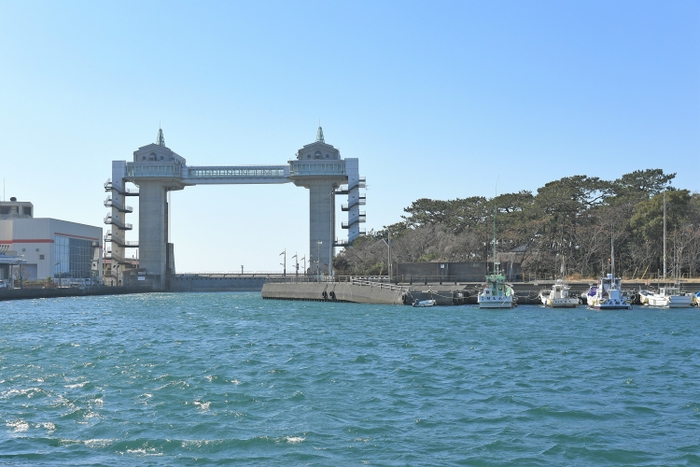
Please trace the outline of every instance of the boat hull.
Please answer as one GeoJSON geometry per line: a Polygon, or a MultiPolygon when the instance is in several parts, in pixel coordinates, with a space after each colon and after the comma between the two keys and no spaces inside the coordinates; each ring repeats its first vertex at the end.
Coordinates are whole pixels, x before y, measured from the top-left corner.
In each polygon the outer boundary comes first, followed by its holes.
{"type": "Polygon", "coordinates": [[[512,296],[492,296],[486,297],[478,296],[478,302],[479,308],[498,309],[505,309],[514,307],[512,296]]]}
{"type": "Polygon", "coordinates": [[[579,300],[576,298],[557,298],[553,299],[549,299],[545,306],[553,308],[576,308],[579,304],[579,300]]]}
{"type": "MultiPolygon", "coordinates": [[[[640,302],[651,307],[664,308],[685,308],[693,306],[693,295],[687,294],[669,293],[669,288],[662,287],[658,293],[645,290],[640,292],[641,296],[640,302]]],[[[670,290],[677,290],[675,287],[670,290]]]]}
{"type": "Polygon", "coordinates": [[[648,306],[652,307],[675,308],[687,308],[692,306],[692,297],[678,296],[673,296],[668,299],[659,299],[650,297],[647,302],[648,306]]]}
{"type": "Polygon", "coordinates": [[[625,301],[620,299],[613,300],[589,300],[587,305],[591,308],[599,310],[613,310],[626,309],[628,310],[632,308],[632,305],[625,301]]]}

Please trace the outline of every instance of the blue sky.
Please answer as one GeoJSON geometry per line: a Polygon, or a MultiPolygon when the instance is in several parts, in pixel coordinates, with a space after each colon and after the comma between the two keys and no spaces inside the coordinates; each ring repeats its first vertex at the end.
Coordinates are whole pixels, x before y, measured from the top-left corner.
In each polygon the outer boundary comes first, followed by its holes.
{"type": "MultiPolygon", "coordinates": [[[[36,217],[52,217],[101,226],[105,215],[103,183],[111,176],[111,160],[129,160],[138,147],[154,142],[160,124],[168,146],[193,165],[281,164],[292,158],[296,150],[313,141],[320,120],[328,143],[340,149],[342,157],[359,157],[361,175],[367,176],[367,231],[398,222],[405,208],[418,198],[449,199],[493,195],[497,179],[499,193],[535,190],[551,180],[582,174],[612,180],[632,171],[658,167],[677,176],[673,186],[700,191],[700,1],[286,1],[159,2],[155,1],[0,1],[0,163],[5,198],[34,202],[36,217]]],[[[281,251],[308,257],[308,191],[290,185],[191,187],[172,194],[172,232],[178,272],[268,271],[281,270],[281,251]]],[[[138,225],[137,213],[127,219],[138,225]]]]}

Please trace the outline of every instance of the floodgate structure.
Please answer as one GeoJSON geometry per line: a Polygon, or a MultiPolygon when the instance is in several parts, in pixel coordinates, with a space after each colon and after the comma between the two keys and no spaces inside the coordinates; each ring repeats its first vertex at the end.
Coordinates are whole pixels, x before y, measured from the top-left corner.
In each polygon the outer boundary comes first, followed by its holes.
{"type": "Polygon", "coordinates": [[[157,142],[141,147],[133,153],[133,161],[112,161],[112,178],[104,184],[109,195],[104,204],[112,210],[103,221],[112,228],[105,238],[106,244],[112,244],[105,257],[112,262],[111,275],[116,284],[136,284],[148,286],[153,290],[169,291],[171,279],[174,275],[174,247],[169,241],[168,222],[168,192],[195,185],[246,184],[275,184],[290,183],[309,189],[309,239],[310,271],[315,274],[326,273],[332,274],[332,260],[335,247],[346,246],[364,232],[359,225],[365,221],[365,212],[359,209],[365,204],[365,179],[359,176],[359,158],[341,158],[339,150],[324,141],[323,129],[319,126],[315,142],[304,146],[296,152],[296,158],[280,165],[210,166],[188,166],[185,159],[166,146],[162,129],[158,133],[157,142]],[[341,227],[348,230],[347,240],[337,240],[335,233],[335,199],[336,195],[347,195],[347,204],[342,204],[341,210],[347,213],[347,221],[341,222],[341,227]],[[126,217],[134,211],[125,201],[131,196],[139,196],[138,221],[138,242],[126,241],[126,232],[133,228],[126,217]],[[130,270],[126,252],[129,248],[138,248],[139,254],[138,268],[130,270]]]}

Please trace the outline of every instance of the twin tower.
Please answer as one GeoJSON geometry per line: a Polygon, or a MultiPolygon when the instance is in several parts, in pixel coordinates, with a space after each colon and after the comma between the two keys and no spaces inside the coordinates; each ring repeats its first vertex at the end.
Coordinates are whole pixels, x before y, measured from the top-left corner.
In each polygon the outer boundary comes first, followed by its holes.
{"type": "Polygon", "coordinates": [[[124,284],[137,280],[157,290],[169,290],[169,277],[174,273],[173,245],[168,242],[168,191],[181,190],[188,186],[210,184],[270,184],[291,183],[309,189],[309,272],[331,274],[334,248],[348,245],[364,232],[359,225],[365,221],[365,213],[359,209],[365,204],[365,195],[359,191],[365,187],[365,179],[359,176],[359,160],[355,158],[341,159],[339,150],[325,142],[322,128],[318,127],[316,141],[299,149],[295,159],[281,165],[211,166],[188,166],[185,159],[166,147],[162,130],[159,130],[157,142],[140,148],[133,153],[133,161],[112,161],[112,178],[104,186],[109,195],[104,204],[112,209],[104,222],[111,225],[111,231],[105,238],[105,243],[111,243],[111,251],[107,251],[107,258],[111,259],[113,281],[124,284]],[[125,201],[130,196],[139,196],[139,242],[126,242],[124,233],[133,226],[126,222],[126,215],[134,211],[125,201]],[[348,230],[348,241],[338,241],[335,236],[335,195],[347,195],[347,204],[341,204],[342,211],[348,213],[348,221],[341,223],[342,228],[348,230]],[[129,248],[139,248],[139,268],[135,271],[137,277],[124,277],[127,264],[125,251],[129,248]],[[139,189],[127,188],[129,182],[139,189]]]}

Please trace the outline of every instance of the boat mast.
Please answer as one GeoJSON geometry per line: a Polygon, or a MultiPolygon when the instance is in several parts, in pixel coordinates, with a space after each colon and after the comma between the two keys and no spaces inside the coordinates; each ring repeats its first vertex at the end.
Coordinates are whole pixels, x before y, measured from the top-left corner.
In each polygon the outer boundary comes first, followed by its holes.
{"type": "Polygon", "coordinates": [[[664,191],[663,195],[663,278],[666,279],[667,270],[666,253],[667,234],[666,233],[667,222],[666,203],[666,191],[664,191]]]}
{"type": "Polygon", "coordinates": [[[614,232],[611,232],[611,269],[612,279],[614,282],[615,276],[615,272],[614,251],[614,232]]]}
{"type": "Polygon", "coordinates": [[[493,274],[497,274],[497,261],[496,257],[497,253],[496,248],[496,217],[497,211],[496,207],[497,185],[496,183],[496,187],[494,199],[494,204],[493,227],[493,274]]]}

